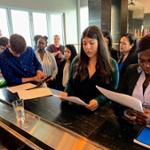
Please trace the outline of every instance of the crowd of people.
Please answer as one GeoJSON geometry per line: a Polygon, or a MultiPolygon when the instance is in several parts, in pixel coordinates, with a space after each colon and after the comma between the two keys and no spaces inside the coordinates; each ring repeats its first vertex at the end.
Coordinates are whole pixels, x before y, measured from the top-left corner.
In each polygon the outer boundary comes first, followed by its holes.
{"type": "Polygon", "coordinates": [[[71,44],[67,44],[64,46],[60,44],[60,39],[59,35],[54,35],[54,43],[47,46],[47,37],[40,35],[35,36],[35,48],[27,47],[25,39],[21,35],[15,34],[11,35],[9,39],[5,37],[0,37],[0,67],[2,75],[6,81],[7,86],[11,86],[29,82],[37,83],[44,79],[45,77],[50,76],[50,80],[46,83],[48,87],[63,91],[59,94],[62,96],[77,96],[87,103],[86,108],[92,111],[99,109],[104,105],[111,104],[117,116],[125,119],[127,122],[139,124],[146,124],[147,117],[144,113],[140,113],[117,104],[110,101],[96,89],[96,85],[103,87],[112,91],[116,91],[127,94],[140,99],[146,111],[150,111],[147,107],[150,107],[150,37],[149,33],[137,42],[136,38],[130,33],[126,33],[121,36],[118,43],[118,50],[112,49],[112,38],[109,32],[105,31],[103,32],[96,26],[89,26],[83,31],[81,39],[80,54],[77,54],[75,46],[71,44]],[[136,116],[134,121],[124,115],[127,110],[129,114],[136,116]]]}

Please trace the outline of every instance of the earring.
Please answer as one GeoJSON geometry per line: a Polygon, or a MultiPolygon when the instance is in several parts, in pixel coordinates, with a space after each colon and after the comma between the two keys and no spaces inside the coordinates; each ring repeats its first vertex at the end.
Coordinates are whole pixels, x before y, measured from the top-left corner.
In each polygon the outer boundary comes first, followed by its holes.
{"type": "Polygon", "coordinates": [[[142,72],[142,68],[140,66],[137,68],[137,72],[140,73],[142,72]]]}

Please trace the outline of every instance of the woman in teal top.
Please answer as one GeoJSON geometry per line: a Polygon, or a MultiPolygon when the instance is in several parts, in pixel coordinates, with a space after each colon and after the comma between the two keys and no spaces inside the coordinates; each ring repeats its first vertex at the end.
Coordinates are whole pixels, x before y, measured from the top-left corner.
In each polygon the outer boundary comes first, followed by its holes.
{"type": "Polygon", "coordinates": [[[96,110],[98,107],[103,105],[107,102],[106,98],[102,95],[100,93],[96,88],[96,85],[106,88],[110,90],[114,90],[117,88],[119,79],[119,73],[116,61],[110,57],[110,55],[106,44],[104,40],[104,38],[99,28],[95,26],[88,26],[83,33],[81,40],[81,51],[80,56],[77,56],[73,61],[71,67],[68,83],[64,93],[61,93],[61,96],[76,96],[80,98],[87,103],[86,107],[92,111],[96,110]]]}

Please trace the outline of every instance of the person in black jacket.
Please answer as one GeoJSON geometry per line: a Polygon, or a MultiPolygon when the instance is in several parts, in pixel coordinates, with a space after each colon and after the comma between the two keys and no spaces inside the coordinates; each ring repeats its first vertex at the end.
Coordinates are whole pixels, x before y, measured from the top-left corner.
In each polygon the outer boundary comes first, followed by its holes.
{"type": "Polygon", "coordinates": [[[127,33],[125,34],[123,34],[120,39],[119,42],[119,57],[118,64],[120,75],[120,83],[121,81],[124,77],[123,77],[126,70],[129,65],[132,64],[137,63],[137,54],[136,49],[137,51],[137,46],[136,39],[133,34],[127,33]]]}
{"type": "Polygon", "coordinates": [[[141,100],[142,104],[145,109],[143,110],[146,112],[142,113],[141,113],[131,109],[127,109],[127,108],[122,106],[118,104],[118,107],[116,107],[117,116],[118,115],[121,117],[125,117],[125,118],[129,123],[134,124],[143,124],[150,123],[146,120],[148,117],[150,122],[150,34],[142,38],[139,42],[139,47],[137,51],[138,55],[138,64],[133,64],[128,67],[124,76],[124,78],[120,84],[119,91],[119,92],[127,94],[132,96],[140,100],[141,100]]]}

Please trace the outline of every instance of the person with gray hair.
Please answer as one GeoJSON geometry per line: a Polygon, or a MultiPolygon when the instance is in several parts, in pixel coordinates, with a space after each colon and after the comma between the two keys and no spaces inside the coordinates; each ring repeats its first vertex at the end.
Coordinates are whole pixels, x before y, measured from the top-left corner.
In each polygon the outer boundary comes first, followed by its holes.
{"type": "Polygon", "coordinates": [[[62,60],[63,62],[64,56],[64,46],[60,44],[60,36],[58,35],[54,35],[54,43],[48,46],[47,49],[49,52],[53,53],[53,54],[55,57],[58,67],[58,69],[61,62],[62,60]]]}

